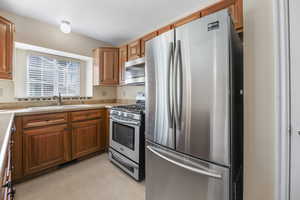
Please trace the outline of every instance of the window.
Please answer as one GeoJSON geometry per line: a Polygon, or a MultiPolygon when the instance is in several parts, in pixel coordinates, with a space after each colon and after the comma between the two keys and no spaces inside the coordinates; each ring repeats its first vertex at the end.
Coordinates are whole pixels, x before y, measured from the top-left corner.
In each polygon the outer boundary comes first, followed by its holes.
{"type": "Polygon", "coordinates": [[[76,61],[66,58],[59,58],[43,55],[38,55],[30,54],[27,58],[27,68],[26,89],[27,97],[49,97],[57,95],[61,93],[62,96],[80,96],[80,62],[76,61]]]}

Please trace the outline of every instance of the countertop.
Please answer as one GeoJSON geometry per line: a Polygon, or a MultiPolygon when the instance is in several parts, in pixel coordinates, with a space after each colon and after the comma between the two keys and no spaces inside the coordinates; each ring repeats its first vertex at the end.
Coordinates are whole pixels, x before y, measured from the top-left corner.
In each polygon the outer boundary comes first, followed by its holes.
{"type": "Polygon", "coordinates": [[[5,159],[9,144],[11,136],[11,130],[13,125],[14,113],[0,113],[0,180],[2,184],[3,177],[2,176],[4,172],[6,166],[5,165],[5,159]]]}
{"type": "Polygon", "coordinates": [[[33,107],[19,109],[1,110],[0,111],[0,183],[2,180],[2,175],[5,168],[5,158],[9,144],[11,136],[11,130],[13,125],[13,121],[15,116],[20,116],[37,114],[50,113],[64,112],[71,111],[86,110],[104,108],[110,108],[114,106],[122,105],[126,105],[127,104],[115,103],[105,103],[101,104],[89,104],[69,105],[55,106],[33,107]]]}
{"type": "MultiPolygon", "coordinates": [[[[115,103],[104,103],[102,104],[83,104],[71,105],[51,106],[32,107],[26,108],[16,109],[0,110],[0,114],[14,113],[15,117],[16,116],[32,115],[36,114],[52,113],[63,112],[72,111],[87,110],[103,108],[110,108],[114,106],[122,105],[126,105],[127,104],[115,103]]],[[[1,126],[0,128],[1,130],[1,126]]]]}

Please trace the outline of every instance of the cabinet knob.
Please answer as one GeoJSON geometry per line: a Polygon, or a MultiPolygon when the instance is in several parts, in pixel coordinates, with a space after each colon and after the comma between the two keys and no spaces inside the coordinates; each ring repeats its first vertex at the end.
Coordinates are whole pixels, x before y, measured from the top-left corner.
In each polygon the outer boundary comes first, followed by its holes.
{"type": "Polygon", "coordinates": [[[7,181],[4,185],[1,186],[4,188],[6,187],[11,188],[12,186],[12,182],[11,181],[7,181]]]}
{"type": "Polygon", "coordinates": [[[16,131],[16,127],[14,125],[11,129],[11,134],[14,134],[16,131]]]}

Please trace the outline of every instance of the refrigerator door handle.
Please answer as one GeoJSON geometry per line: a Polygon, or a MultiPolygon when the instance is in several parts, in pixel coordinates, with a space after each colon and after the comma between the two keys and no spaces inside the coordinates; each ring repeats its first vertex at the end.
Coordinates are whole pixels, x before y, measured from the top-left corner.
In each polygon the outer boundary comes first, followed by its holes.
{"type": "MultiPolygon", "coordinates": [[[[159,152],[163,152],[165,151],[157,148],[158,147],[149,146],[148,144],[147,149],[150,151],[154,154],[163,159],[175,165],[185,169],[196,173],[202,175],[210,177],[210,178],[221,179],[223,178],[222,175],[217,173],[206,170],[196,167],[189,165],[184,164],[185,161],[184,158],[179,158],[179,156],[175,155],[177,159],[182,161],[180,162],[175,160],[171,158],[166,155],[164,155],[161,153],[159,152]]],[[[193,164],[196,165],[200,165],[197,163],[193,164]]],[[[188,162],[192,163],[194,162],[190,161],[188,162]]],[[[166,153],[170,154],[169,152],[166,153]]],[[[205,168],[207,167],[202,167],[205,168]]]]}
{"type": "Polygon", "coordinates": [[[178,70],[179,76],[179,91],[178,102],[179,100],[178,105],[179,105],[178,118],[179,122],[181,122],[182,112],[182,106],[183,90],[183,73],[182,58],[181,45],[181,41],[179,40],[177,41],[178,51],[178,68],[179,72],[178,70]]]}
{"type": "Polygon", "coordinates": [[[183,88],[182,83],[183,85],[182,63],[181,46],[181,42],[179,39],[176,44],[175,57],[175,67],[174,72],[175,70],[174,77],[174,101],[176,126],[180,131],[181,127],[181,123],[182,107],[182,92],[183,88]]]}
{"type": "Polygon", "coordinates": [[[168,74],[167,83],[167,104],[169,123],[169,128],[173,128],[173,123],[174,119],[173,112],[173,103],[172,99],[173,87],[173,74],[174,68],[173,70],[174,62],[174,46],[173,42],[170,43],[169,52],[168,67],[168,71],[167,76],[168,74]]]}

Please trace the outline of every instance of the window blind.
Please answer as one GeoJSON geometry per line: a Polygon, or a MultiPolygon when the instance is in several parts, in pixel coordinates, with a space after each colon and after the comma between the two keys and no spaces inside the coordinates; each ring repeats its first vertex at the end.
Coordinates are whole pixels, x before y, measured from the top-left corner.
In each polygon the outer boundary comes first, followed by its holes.
{"type": "Polygon", "coordinates": [[[62,96],[80,96],[80,62],[63,58],[59,59],[46,56],[42,55],[29,55],[27,63],[27,85],[26,92],[28,97],[49,97],[58,95],[60,92],[62,96]]]}

